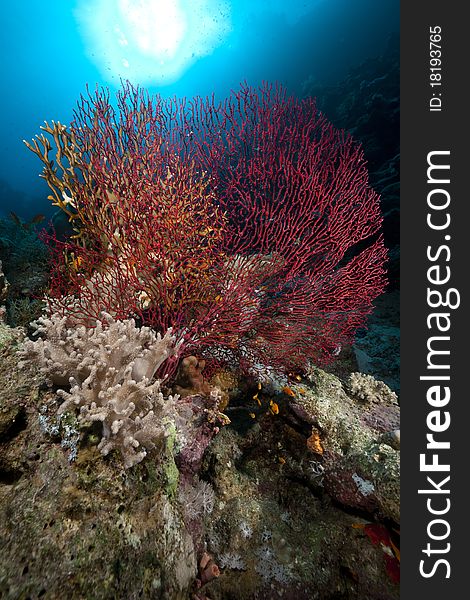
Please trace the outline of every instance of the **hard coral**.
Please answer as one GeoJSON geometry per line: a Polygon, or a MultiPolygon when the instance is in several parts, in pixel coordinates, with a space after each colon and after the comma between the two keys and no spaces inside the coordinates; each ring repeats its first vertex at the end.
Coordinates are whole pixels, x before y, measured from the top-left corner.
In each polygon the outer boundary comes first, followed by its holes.
{"type": "Polygon", "coordinates": [[[76,407],[80,409],[79,422],[83,425],[99,421],[103,424],[102,438],[98,448],[104,456],[114,449],[120,450],[126,468],[140,462],[159,440],[164,438],[175,417],[173,397],[164,398],[160,390],[161,380],[152,381],[159,367],[166,361],[177,355],[179,345],[169,330],[163,337],[147,328],[137,329],[133,320],[120,322],[105,314],[106,328],[99,321],[95,328],[77,327],[73,328],[67,327],[66,318],[53,313],[48,317],[42,317],[37,324],[37,333],[46,336],[36,341],[27,340],[24,345],[23,358],[37,362],[51,383],[62,386],[71,385],[70,393],[60,388],[58,394],[63,400],[59,413],[76,407]]]}
{"type": "Polygon", "coordinates": [[[353,396],[361,400],[365,403],[382,403],[386,402],[390,404],[398,404],[398,399],[396,393],[394,392],[383,382],[374,378],[373,376],[357,372],[351,373],[347,384],[347,388],[353,396]]]}

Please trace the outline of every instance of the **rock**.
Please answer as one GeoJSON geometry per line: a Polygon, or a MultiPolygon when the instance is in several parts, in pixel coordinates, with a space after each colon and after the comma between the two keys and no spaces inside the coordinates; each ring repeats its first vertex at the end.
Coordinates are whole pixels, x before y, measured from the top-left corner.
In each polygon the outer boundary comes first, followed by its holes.
{"type": "MultiPolygon", "coordinates": [[[[375,546],[364,532],[369,525],[364,519],[365,510],[346,512],[340,508],[338,493],[333,504],[325,487],[323,471],[317,467],[323,459],[307,449],[305,437],[280,417],[264,415],[249,430],[238,433],[235,428],[224,428],[210,446],[205,458],[206,477],[210,477],[219,499],[205,525],[207,548],[221,572],[220,576],[203,587],[204,594],[212,600],[266,598],[283,598],[299,600],[330,598],[332,589],[340,597],[351,599],[376,598],[391,600],[400,597],[396,579],[392,578],[387,560],[391,560],[394,568],[398,568],[398,561],[386,553],[393,551],[390,546],[375,546]]],[[[339,478],[348,472],[346,467],[336,463],[339,478]]],[[[369,470],[369,477],[380,478],[369,470]]],[[[357,484],[367,485],[357,478],[357,484]]],[[[344,497],[345,504],[350,503],[348,498],[344,497]]]]}
{"type": "Polygon", "coordinates": [[[197,462],[197,472],[178,471],[172,440],[127,471],[113,454],[102,458],[97,448],[100,432],[92,427],[76,437],[76,417],[60,423],[53,422],[59,402],[55,391],[45,387],[33,364],[19,371],[17,354],[22,332],[0,325],[0,546],[0,595],[6,598],[130,598],[181,600],[209,598],[213,600],[275,598],[302,600],[331,597],[332,589],[338,597],[361,600],[365,597],[398,600],[399,590],[395,576],[399,565],[391,540],[394,534],[389,522],[398,520],[398,453],[385,439],[400,413],[391,391],[366,377],[365,388],[376,391],[366,397],[351,396],[337,377],[313,368],[308,379],[283,388],[264,386],[258,391],[261,407],[249,396],[234,403],[232,424],[221,429],[197,462]],[[376,527],[383,541],[376,545],[368,531],[376,527]],[[201,562],[206,555],[211,558],[205,568],[201,562]],[[269,411],[273,401],[280,410],[269,411]],[[258,411],[255,419],[248,413],[258,411]]]}
{"type": "MultiPolygon", "coordinates": [[[[178,502],[167,476],[174,461],[171,452],[147,460],[126,472],[116,460],[104,460],[93,443],[79,446],[76,462],[70,462],[70,449],[48,425],[47,417],[56,412],[58,403],[54,392],[44,391],[32,368],[17,369],[15,331],[5,327],[0,365],[0,596],[7,598],[107,598],[150,598],[187,600],[197,572],[196,556],[192,539],[186,529],[178,502]]],[[[88,439],[93,440],[92,428],[88,439]]]]}
{"type": "Polygon", "coordinates": [[[333,499],[348,507],[368,512],[373,516],[390,519],[398,523],[400,518],[399,503],[399,454],[396,449],[384,443],[381,434],[397,429],[400,414],[396,395],[383,383],[376,382],[373,378],[355,374],[352,379],[355,396],[349,396],[337,378],[318,369],[313,369],[310,375],[312,386],[305,389],[305,394],[298,394],[292,404],[295,417],[302,420],[317,431],[322,451],[323,485],[333,499]],[[364,403],[364,394],[368,399],[368,403],[364,403]],[[360,395],[356,395],[359,387],[360,395]]]}

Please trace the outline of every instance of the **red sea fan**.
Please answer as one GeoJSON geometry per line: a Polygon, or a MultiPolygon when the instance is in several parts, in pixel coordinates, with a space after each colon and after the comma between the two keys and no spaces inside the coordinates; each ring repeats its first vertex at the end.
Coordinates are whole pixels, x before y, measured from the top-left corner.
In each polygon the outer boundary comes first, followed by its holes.
{"type": "Polygon", "coordinates": [[[72,168],[62,170],[60,177],[37,144],[33,149],[45,163],[44,175],[54,193],[53,202],[71,213],[79,238],[68,242],[58,255],[61,266],[50,290],[56,305],[70,311],[71,302],[93,320],[103,309],[117,317],[133,316],[163,332],[171,325],[177,335],[183,338],[187,353],[198,354],[213,363],[236,363],[245,368],[259,363],[285,369],[302,368],[310,361],[326,362],[345,344],[351,342],[357,328],[364,325],[375,298],[384,290],[386,253],[382,239],[379,198],[369,185],[363,152],[347,134],[332,127],[310,99],[300,100],[287,96],[284,89],[265,86],[257,90],[244,86],[220,104],[212,98],[187,101],[151,97],[127,83],[118,94],[117,109],[113,107],[106,92],[100,89],[80,100],[71,129],[47,130],[63,148],[56,156],[59,167],[64,155],[72,168]]]}
{"type": "Polygon", "coordinates": [[[238,354],[278,366],[300,367],[311,357],[316,361],[327,361],[345,344],[351,342],[357,328],[363,325],[372,308],[372,300],[384,290],[386,253],[380,231],[382,221],[378,195],[369,187],[367,169],[361,148],[345,132],[336,130],[317,109],[312,99],[300,100],[287,96],[285,90],[268,86],[255,90],[245,86],[223,103],[198,99],[183,114],[180,127],[172,131],[172,139],[209,172],[216,186],[218,201],[228,220],[223,249],[232,257],[237,257],[227,269],[229,279],[237,282],[232,294],[238,300],[218,323],[221,331],[226,326],[226,335],[243,330],[245,334],[238,344],[238,354]],[[191,135],[191,144],[185,143],[180,134],[191,135]]]}

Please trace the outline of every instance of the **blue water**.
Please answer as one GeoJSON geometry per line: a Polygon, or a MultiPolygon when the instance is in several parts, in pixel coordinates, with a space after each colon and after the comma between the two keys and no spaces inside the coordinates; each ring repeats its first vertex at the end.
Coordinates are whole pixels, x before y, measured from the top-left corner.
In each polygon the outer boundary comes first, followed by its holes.
{"type": "Polygon", "coordinates": [[[399,31],[399,0],[308,0],[29,0],[2,7],[2,35],[0,40],[2,93],[1,100],[2,123],[0,173],[0,216],[12,210],[24,218],[50,211],[47,186],[38,176],[41,166],[37,158],[27,150],[21,140],[33,138],[44,120],[70,121],[75,103],[87,84],[100,84],[115,89],[123,77],[166,96],[224,95],[244,80],[255,86],[263,81],[281,82],[293,93],[302,96],[305,92],[304,84],[308,80],[326,84],[341,80],[350,69],[368,57],[375,57],[382,52],[390,35],[399,31]]]}

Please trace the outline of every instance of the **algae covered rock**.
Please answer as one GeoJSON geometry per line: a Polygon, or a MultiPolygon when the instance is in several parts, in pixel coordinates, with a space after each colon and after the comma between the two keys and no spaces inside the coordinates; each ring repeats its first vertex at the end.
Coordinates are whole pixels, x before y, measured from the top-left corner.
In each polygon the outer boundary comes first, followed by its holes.
{"type": "MultiPolygon", "coordinates": [[[[385,437],[397,428],[399,413],[396,397],[383,386],[357,375],[346,384],[317,368],[301,381],[269,386],[259,384],[254,397],[246,389],[228,408],[232,421],[197,453],[198,460],[188,463],[173,436],[131,468],[125,470],[117,453],[104,457],[99,453],[100,427],[93,424],[83,428],[74,413],[56,414],[61,401],[54,388],[48,388],[38,366],[31,362],[17,369],[24,333],[0,325],[0,596],[7,598],[49,598],[225,600],[332,598],[397,600],[398,594],[394,523],[398,522],[398,452],[385,437]]],[[[197,402],[189,396],[185,401],[197,410],[197,402]]]]}
{"type": "Polygon", "coordinates": [[[399,475],[400,471],[399,452],[391,434],[398,430],[400,413],[396,395],[384,383],[375,381],[372,377],[354,373],[345,387],[336,377],[314,368],[309,375],[311,385],[304,388],[302,395],[298,393],[289,408],[297,422],[308,423],[312,429],[312,436],[317,438],[318,452],[321,457],[322,483],[332,498],[346,506],[363,510],[381,518],[388,518],[398,523],[400,519],[399,496],[399,475]]]}
{"type": "Polygon", "coordinates": [[[59,401],[54,392],[47,390],[31,364],[21,371],[17,368],[19,347],[12,330],[6,328],[2,338],[0,381],[0,595],[6,598],[150,598],[187,599],[196,573],[196,558],[192,540],[185,528],[175,493],[175,483],[168,474],[177,473],[171,448],[167,447],[158,457],[150,456],[146,462],[125,472],[117,457],[105,461],[97,449],[99,437],[93,428],[71,449],[75,420],[54,421],[59,401]]]}
{"type": "Polygon", "coordinates": [[[392,553],[391,537],[393,533],[386,527],[365,518],[365,511],[343,510],[326,488],[323,472],[318,469],[322,457],[314,457],[306,442],[306,435],[283,418],[282,411],[280,416],[264,414],[246,430],[247,424],[222,430],[208,449],[205,459],[205,476],[209,477],[218,496],[210,519],[205,522],[205,534],[208,551],[220,569],[220,575],[203,587],[205,596],[215,600],[230,598],[248,600],[253,598],[324,599],[335,597],[361,600],[365,598],[390,600],[399,598],[398,579],[398,560],[392,553]],[[383,545],[374,544],[368,534],[370,527],[378,527],[386,541],[383,545]]]}

